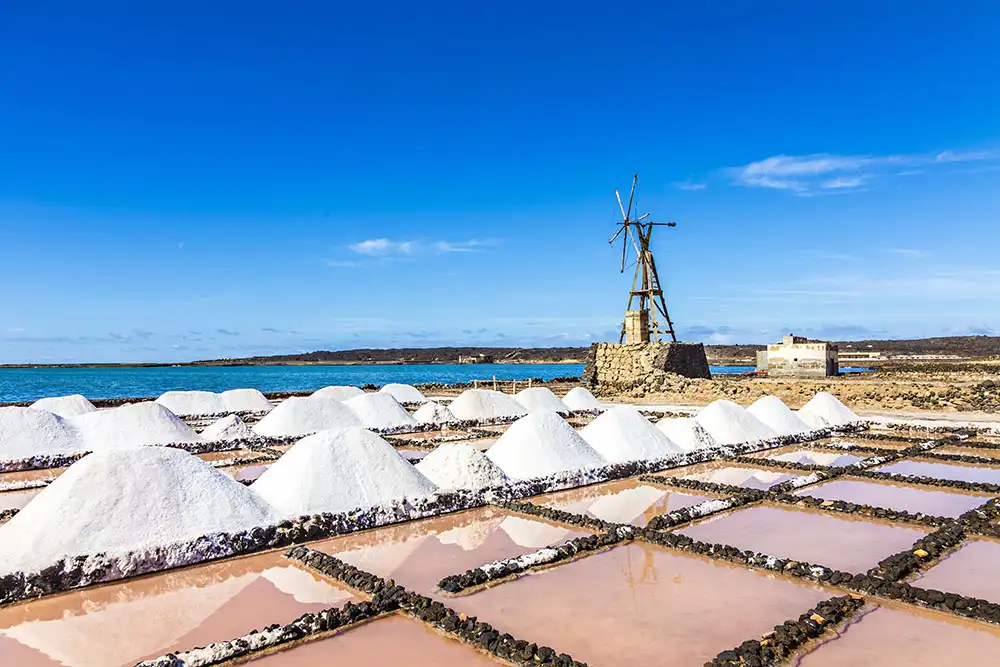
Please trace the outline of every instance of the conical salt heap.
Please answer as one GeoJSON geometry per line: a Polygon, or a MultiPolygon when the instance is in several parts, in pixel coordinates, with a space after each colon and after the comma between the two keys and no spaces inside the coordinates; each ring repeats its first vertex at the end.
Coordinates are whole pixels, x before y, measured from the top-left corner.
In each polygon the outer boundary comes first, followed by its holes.
{"type": "Polygon", "coordinates": [[[434,424],[438,425],[451,423],[457,421],[457,419],[450,409],[440,404],[433,401],[429,401],[414,412],[413,416],[416,421],[423,424],[434,424]]]}
{"type": "Polygon", "coordinates": [[[716,442],[708,432],[695,418],[689,417],[669,418],[662,419],[656,424],[656,428],[660,430],[685,452],[691,452],[715,446],[716,442]]]}
{"type": "Polygon", "coordinates": [[[64,418],[96,411],[97,409],[90,401],[80,394],[55,397],[48,397],[40,399],[31,404],[31,408],[45,410],[64,418]]]}
{"type": "Polygon", "coordinates": [[[726,400],[717,400],[699,411],[695,418],[719,445],[730,445],[773,438],[777,436],[775,432],[734,402],[726,400]]]}
{"type": "Polygon", "coordinates": [[[358,418],[363,426],[370,429],[400,429],[417,427],[418,423],[406,410],[392,394],[377,392],[354,397],[343,402],[358,418]]]}
{"type": "Polygon", "coordinates": [[[69,422],[83,434],[84,444],[88,451],[95,451],[187,442],[197,442],[202,439],[194,430],[163,405],[154,402],[131,403],[112,409],[98,411],[70,418],[69,422]]]}
{"type": "Polygon", "coordinates": [[[804,415],[820,420],[827,426],[841,426],[862,421],[862,419],[834,396],[825,392],[819,392],[798,412],[805,421],[804,415]]]}
{"type": "Polygon", "coordinates": [[[191,416],[217,414],[230,412],[221,396],[213,392],[192,390],[190,391],[168,391],[159,396],[155,402],[165,407],[177,416],[191,416]]]}
{"type": "Polygon", "coordinates": [[[747,408],[748,412],[759,420],[780,436],[796,435],[813,430],[804,422],[776,396],[764,396],[747,408]]]}
{"type": "Polygon", "coordinates": [[[272,509],[252,491],[213,468],[210,464],[182,450],[163,447],[140,447],[92,453],[73,464],[0,529],[0,573],[35,572],[50,566],[61,558],[102,553],[113,555],[186,542],[213,533],[236,532],[277,522],[278,518],[272,509]]]}
{"type": "Polygon", "coordinates": [[[510,482],[504,472],[480,451],[467,443],[443,443],[414,466],[440,489],[456,490],[461,489],[479,490],[484,488],[501,486],[510,482]]]}
{"type": "Polygon", "coordinates": [[[290,397],[280,403],[253,427],[253,431],[259,435],[272,437],[305,435],[323,430],[356,426],[361,426],[361,421],[348,407],[339,401],[328,397],[314,394],[308,397],[290,397]]]}
{"type": "Polygon", "coordinates": [[[510,426],[498,440],[487,450],[486,455],[493,462],[512,480],[528,479],[563,472],[597,468],[608,463],[564,420],[552,412],[540,412],[523,417],[510,426]]]}
{"type": "Polygon", "coordinates": [[[218,441],[252,439],[258,437],[242,419],[237,415],[233,414],[219,419],[214,422],[204,429],[201,434],[202,439],[208,441],[218,441]]]}
{"type": "Polygon", "coordinates": [[[221,392],[219,395],[223,401],[228,411],[233,412],[268,412],[274,407],[263,393],[256,389],[250,388],[240,388],[221,392]]]}
{"type": "Polygon", "coordinates": [[[22,459],[37,455],[68,454],[86,451],[82,435],[69,420],[64,419],[56,414],[41,409],[18,407],[1,407],[0,412],[0,460],[22,459]]]}
{"type": "Polygon", "coordinates": [[[637,409],[631,406],[614,406],[607,410],[580,431],[581,437],[608,462],[621,463],[633,461],[657,459],[683,452],[682,448],[671,441],[669,437],[659,430],[642,415],[637,409]]]}
{"type": "Polygon", "coordinates": [[[513,397],[497,391],[481,389],[468,389],[461,394],[447,406],[457,419],[474,421],[481,420],[522,417],[528,413],[513,397]]]}
{"type": "Polygon", "coordinates": [[[515,397],[518,403],[522,406],[530,413],[544,411],[554,412],[563,416],[569,415],[572,410],[549,389],[545,387],[529,387],[517,393],[515,397]]]}
{"type": "Polygon", "coordinates": [[[408,384],[391,383],[381,387],[380,392],[389,394],[402,404],[421,404],[427,401],[426,397],[417,389],[413,386],[408,384]]]}
{"type": "Polygon", "coordinates": [[[411,500],[432,495],[436,490],[435,485],[411,465],[390,445],[375,433],[358,427],[320,432],[299,441],[271,466],[251,485],[252,489],[284,515],[290,517],[328,512],[338,513],[387,505],[404,498],[411,500]]]}
{"type": "Polygon", "coordinates": [[[602,410],[606,408],[588,389],[581,387],[575,387],[568,392],[562,399],[563,403],[571,409],[575,411],[585,411],[602,410]]]}
{"type": "Polygon", "coordinates": [[[315,391],[311,396],[315,397],[324,397],[340,401],[344,401],[364,394],[365,392],[359,388],[354,386],[328,386],[315,391]]]}

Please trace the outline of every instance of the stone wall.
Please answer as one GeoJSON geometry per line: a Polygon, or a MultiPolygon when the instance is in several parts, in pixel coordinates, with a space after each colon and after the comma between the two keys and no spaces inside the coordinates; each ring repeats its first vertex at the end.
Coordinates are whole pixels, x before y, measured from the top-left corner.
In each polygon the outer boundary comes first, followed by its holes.
{"type": "Polygon", "coordinates": [[[657,376],[672,374],[690,378],[711,378],[704,347],[701,343],[684,343],[662,342],[631,344],[596,343],[591,346],[582,382],[594,388],[618,391],[629,391],[649,384],[657,376]]]}

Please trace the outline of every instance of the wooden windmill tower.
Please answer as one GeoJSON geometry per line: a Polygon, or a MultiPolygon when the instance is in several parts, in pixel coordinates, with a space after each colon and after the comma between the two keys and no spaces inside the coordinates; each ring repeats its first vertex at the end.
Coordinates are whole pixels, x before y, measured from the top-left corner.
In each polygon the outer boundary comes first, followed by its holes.
{"type": "Polygon", "coordinates": [[[651,214],[645,213],[635,218],[631,216],[638,174],[634,174],[633,181],[627,209],[623,204],[618,190],[614,189],[623,218],[618,224],[619,228],[608,244],[612,244],[622,236],[622,251],[621,272],[624,273],[630,242],[636,254],[635,272],[619,342],[632,343],[658,342],[661,335],[668,336],[675,343],[677,339],[667,309],[650,245],[650,240],[653,229],[658,226],[675,227],[676,222],[661,222],[645,221],[651,214]],[[661,329],[660,322],[661,316],[665,326],[661,329]],[[638,298],[638,307],[634,309],[634,302],[638,298]]]}

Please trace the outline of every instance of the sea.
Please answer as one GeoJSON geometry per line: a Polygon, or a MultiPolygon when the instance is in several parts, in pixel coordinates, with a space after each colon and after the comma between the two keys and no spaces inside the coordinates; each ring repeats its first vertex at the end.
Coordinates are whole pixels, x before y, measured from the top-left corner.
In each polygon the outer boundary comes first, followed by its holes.
{"type": "MultiPolygon", "coordinates": [[[[252,387],[264,392],[310,391],[331,385],[353,385],[399,383],[412,384],[437,383],[451,384],[498,380],[554,379],[560,377],[579,377],[584,369],[584,364],[433,364],[426,365],[229,366],[186,366],[71,368],[48,367],[26,368],[0,368],[0,403],[33,401],[43,397],[73,394],[81,394],[90,399],[154,397],[171,390],[201,390],[218,392],[230,389],[252,387]]],[[[754,370],[753,366],[711,366],[712,374],[737,374],[754,370]]],[[[842,369],[848,371],[863,369],[842,369]]]]}

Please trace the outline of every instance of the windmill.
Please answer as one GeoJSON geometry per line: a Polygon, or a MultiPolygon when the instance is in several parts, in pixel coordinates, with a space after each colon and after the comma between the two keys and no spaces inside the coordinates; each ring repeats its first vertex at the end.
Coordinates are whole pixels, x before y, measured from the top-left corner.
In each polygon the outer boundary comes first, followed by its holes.
{"type": "Polygon", "coordinates": [[[625,273],[627,256],[630,243],[636,254],[635,272],[625,317],[622,326],[619,342],[632,343],[658,342],[661,335],[669,335],[672,342],[677,340],[667,309],[650,245],[650,240],[653,229],[658,226],[675,227],[676,222],[661,222],[645,221],[651,214],[645,213],[635,218],[631,217],[638,174],[634,174],[633,180],[627,209],[623,204],[617,188],[615,192],[623,219],[618,224],[619,228],[608,244],[613,244],[621,235],[622,239],[621,273],[625,273]],[[659,319],[662,315],[665,327],[660,329],[659,319]],[[638,297],[638,308],[633,308],[633,302],[638,297]]]}

